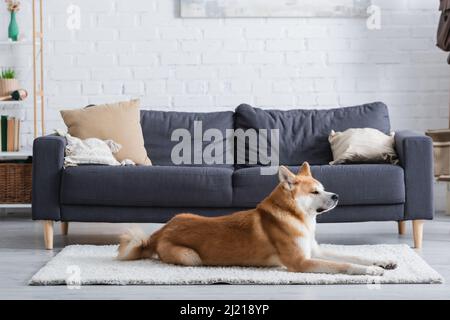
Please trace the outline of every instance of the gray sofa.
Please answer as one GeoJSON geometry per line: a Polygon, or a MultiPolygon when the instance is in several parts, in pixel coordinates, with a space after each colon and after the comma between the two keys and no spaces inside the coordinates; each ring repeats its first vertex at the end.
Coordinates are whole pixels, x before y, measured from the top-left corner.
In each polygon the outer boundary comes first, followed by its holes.
{"type": "MultiPolygon", "coordinates": [[[[426,136],[407,131],[396,132],[395,138],[400,164],[358,164],[330,166],[332,155],[327,138],[331,130],[341,131],[349,128],[364,127],[375,128],[387,133],[391,130],[387,106],[378,102],[359,106],[327,110],[292,110],[286,111],[264,110],[245,105],[239,106],[234,112],[192,113],[141,111],[141,120],[146,148],[154,166],[122,167],[86,166],[63,168],[66,139],[58,136],[48,136],[37,138],[34,142],[32,215],[34,220],[43,220],[47,249],[52,249],[53,221],[62,221],[63,233],[67,233],[68,222],[149,222],[158,223],[165,222],[177,213],[190,212],[211,216],[221,215],[256,206],[278,184],[277,175],[261,175],[260,163],[249,164],[249,149],[239,164],[194,164],[173,165],[170,152],[179,141],[171,141],[172,131],[183,127],[193,134],[195,121],[202,121],[203,130],[216,129],[223,133],[224,141],[214,141],[223,145],[223,156],[236,156],[228,146],[227,129],[280,129],[279,154],[280,164],[289,166],[294,172],[305,160],[311,164],[313,174],[328,190],[340,194],[340,205],[331,212],[320,216],[319,222],[399,221],[399,232],[404,233],[404,221],[412,220],[416,247],[421,247],[423,220],[433,219],[433,170],[432,141],[426,136]]],[[[211,142],[203,142],[204,148],[211,142]]]]}

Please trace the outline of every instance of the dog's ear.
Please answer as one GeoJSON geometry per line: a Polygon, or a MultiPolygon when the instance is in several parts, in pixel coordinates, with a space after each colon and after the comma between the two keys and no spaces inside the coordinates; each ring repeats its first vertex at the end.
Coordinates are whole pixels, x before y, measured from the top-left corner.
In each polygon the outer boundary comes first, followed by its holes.
{"type": "Polygon", "coordinates": [[[308,162],[304,162],[300,168],[298,174],[298,175],[305,176],[312,176],[309,163],[308,162]]]}
{"type": "Polygon", "coordinates": [[[279,178],[280,182],[286,189],[291,190],[292,190],[294,182],[295,182],[295,176],[289,169],[284,166],[280,166],[279,169],[279,178]]]}

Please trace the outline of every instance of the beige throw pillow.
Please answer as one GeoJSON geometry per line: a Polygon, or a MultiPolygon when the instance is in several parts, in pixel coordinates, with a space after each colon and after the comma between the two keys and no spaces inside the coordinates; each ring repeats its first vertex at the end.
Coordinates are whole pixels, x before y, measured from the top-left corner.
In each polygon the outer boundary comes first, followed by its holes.
{"type": "Polygon", "coordinates": [[[332,131],[329,137],[330,144],[333,155],[333,161],[329,164],[358,163],[398,163],[398,158],[394,148],[395,144],[394,137],[394,133],[387,135],[378,130],[370,128],[362,128],[360,129],[349,129],[343,132],[338,132],[332,131]]]}
{"type": "Polygon", "coordinates": [[[68,129],[68,133],[73,136],[81,139],[96,138],[103,140],[113,140],[122,146],[119,152],[115,154],[116,159],[120,162],[128,158],[139,165],[151,165],[151,162],[147,155],[144,145],[144,140],[140,120],[140,100],[133,100],[128,102],[122,102],[110,104],[99,105],[87,108],[74,110],[65,110],[61,111],[62,117],[68,129]]]}

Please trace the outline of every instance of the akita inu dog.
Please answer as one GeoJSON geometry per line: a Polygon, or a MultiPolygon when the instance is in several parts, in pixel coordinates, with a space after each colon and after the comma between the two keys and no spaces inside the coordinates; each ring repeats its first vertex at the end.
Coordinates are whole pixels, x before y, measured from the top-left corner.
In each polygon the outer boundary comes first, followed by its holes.
{"type": "Polygon", "coordinates": [[[304,162],[296,176],[284,166],[279,168],[279,184],[270,195],[254,209],[235,213],[231,215],[210,218],[187,213],[177,215],[164,226],[149,237],[139,231],[131,231],[121,236],[118,259],[123,260],[132,260],[157,257],[165,263],[189,266],[247,266],[284,267],[293,272],[318,273],[342,273],[354,275],[383,275],[385,269],[396,269],[396,263],[392,261],[370,260],[349,256],[343,256],[322,247],[315,241],[316,216],[336,208],[339,195],[325,191],[323,185],[312,177],[309,164],[304,162]]]}

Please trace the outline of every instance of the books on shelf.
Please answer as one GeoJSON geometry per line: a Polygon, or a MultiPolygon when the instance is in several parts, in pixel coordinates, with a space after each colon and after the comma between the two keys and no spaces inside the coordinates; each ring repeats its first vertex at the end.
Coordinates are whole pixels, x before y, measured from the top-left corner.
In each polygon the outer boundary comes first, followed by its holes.
{"type": "Polygon", "coordinates": [[[16,152],[20,150],[20,119],[15,117],[11,117],[6,115],[2,115],[0,119],[0,147],[1,145],[0,152],[16,152]]]}

